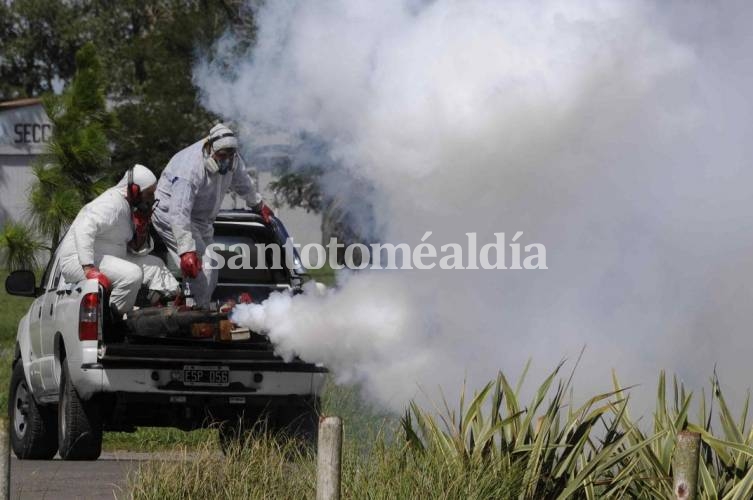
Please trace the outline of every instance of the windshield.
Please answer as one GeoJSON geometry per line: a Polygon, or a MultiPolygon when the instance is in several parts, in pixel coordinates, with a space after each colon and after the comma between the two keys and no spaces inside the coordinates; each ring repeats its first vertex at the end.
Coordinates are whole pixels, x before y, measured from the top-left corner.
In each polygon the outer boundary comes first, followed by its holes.
{"type": "Polygon", "coordinates": [[[265,284],[289,284],[289,277],[285,267],[284,252],[278,243],[274,241],[272,232],[263,227],[237,224],[215,224],[214,252],[220,257],[218,264],[220,264],[218,282],[222,283],[265,284]],[[275,269],[276,262],[281,265],[283,269],[275,269]]]}

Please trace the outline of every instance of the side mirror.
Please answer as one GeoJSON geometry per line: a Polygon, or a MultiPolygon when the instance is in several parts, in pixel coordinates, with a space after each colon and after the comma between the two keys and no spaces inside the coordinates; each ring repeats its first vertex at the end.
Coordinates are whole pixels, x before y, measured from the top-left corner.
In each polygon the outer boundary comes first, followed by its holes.
{"type": "Polygon", "coordinates": [[[5,289],[8,294],[27,297],[36,297],[37,293],[35,276],[33,272],[25,270],[15,271],[8,275],[5,282],[5,289]]]}

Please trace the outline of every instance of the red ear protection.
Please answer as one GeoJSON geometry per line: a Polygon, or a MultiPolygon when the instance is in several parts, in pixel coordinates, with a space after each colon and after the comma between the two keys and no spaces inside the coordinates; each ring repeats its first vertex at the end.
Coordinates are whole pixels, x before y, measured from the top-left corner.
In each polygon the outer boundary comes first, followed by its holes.
{"type": "Polygon", "coordinates": [[[133,183],[133,168],[128,170],[127,185],[127,190],[126,197],[128,202],[133,206],[139,203],[141,198],[141,194],[140,185],[133,183]]]}

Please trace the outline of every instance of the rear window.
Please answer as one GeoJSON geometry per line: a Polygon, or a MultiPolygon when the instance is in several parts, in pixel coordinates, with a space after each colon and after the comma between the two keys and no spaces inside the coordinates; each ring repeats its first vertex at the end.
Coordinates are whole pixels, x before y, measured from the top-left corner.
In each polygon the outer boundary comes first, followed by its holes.
{"type": "Polygon", "coordinates": [[[224,265],[219,268],[218,283],[235,284],[289,284],[289,277],[285,268],[284,250],[274,239],[274,234],[266,228],[257,226],[234,224],[215,224],[214,250],[224,261],[224,265]],[[273,269],[275,261],[274,253],[280,254],[280,263],[284,269],[273,269]],[[257,244],[266,245],[265,249],[259,248],[257,244]]]}

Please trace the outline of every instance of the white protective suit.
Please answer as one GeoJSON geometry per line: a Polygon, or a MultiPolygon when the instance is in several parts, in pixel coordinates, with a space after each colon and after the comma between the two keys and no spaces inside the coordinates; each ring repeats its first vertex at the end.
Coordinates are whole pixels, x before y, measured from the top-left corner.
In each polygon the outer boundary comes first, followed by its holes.
{"type": "MultiPolygon", "coordinates": [[[[203,149],[207,139],[202,139],[174,155],[162,173],[157,185],[155,197],[158,201],[152,219],[155,228],[167,247],[172,261],[176,268],[180,269],[180,254],[195,250],[201,260],[204,255],[207,247],[213,243],[214,233],[213,224],[225,195],[232,190],[244,199],[249,206],[254,206],[261,202],[261,197],[248,173],[244,162],[239,158],[234,169],[226,174],[210,173],[205,168],[203,149]]],[[[195,279],[188,279],[193,296],[198,306],[207,307],[217,283],[217,269],[207,269],[206,261],[202,263],[202,270],[195,279]]]]}
{"type": "Polygon", "coordinates": [[[74,283],[86,279],[82,266],[87,265],[94,265],[107,276],[112,284],[110,303],[115,305],[122,314],[132,310],[139,290],[143,283],[151,290],[170,294],[179,292],[179,284],[162,260],[155,256],[132,253],[128,247],[128,243],[134,235],[131,206],[126,199],[126,190],[127,180],[125,176],[118,185],[109,189],[82,208],[61,243],[59,251],[62,273],[66,283],[74,283]]]}

